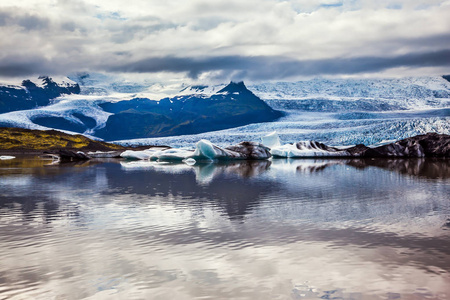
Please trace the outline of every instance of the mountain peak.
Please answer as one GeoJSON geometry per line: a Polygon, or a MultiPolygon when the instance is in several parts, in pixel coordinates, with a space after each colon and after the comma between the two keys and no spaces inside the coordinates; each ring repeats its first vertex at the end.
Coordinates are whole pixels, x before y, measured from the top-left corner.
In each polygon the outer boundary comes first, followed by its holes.
{"type": "Polygon", "coordinates": [[[219,93],[223,93],[225,92],[230,93],[249,92],[250,92],[245,85],[243,81],[237,82],[235,82],[231,81],[228,85],[219,91],[217,92],[219,93]]]}

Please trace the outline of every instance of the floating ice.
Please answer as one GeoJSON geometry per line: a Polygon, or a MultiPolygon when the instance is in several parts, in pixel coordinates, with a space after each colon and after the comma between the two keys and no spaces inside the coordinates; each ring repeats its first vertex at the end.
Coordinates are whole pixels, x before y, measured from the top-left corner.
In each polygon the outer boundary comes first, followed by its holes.
{"type": "Polygon", "coordinates": [[[190,150],[186,150],[173,148],[171,149],[166,149],[158,151],[153,154],[151,158],[152,160],[169,161],[183,161],[194,153],[194,151],[190,150]]]}
{"type": "Polygon", "coordinates": [[[203,159],[218,159],[226,157],[237,157],[240,156],[236,153],[232,153],[232,151],[229,151],[215,145],[210,142],[210,141],[202,139],[196,145],[196,149],[192,156],[194,157],[192,158],[203,159]]]}
{"type": "Polygon", "coordinates": [[[270,153],[275,157],[293,158],[300,157],[321,157],[325,156],[330,157],[339,157],[352,156],[347,151],[329,147],[323,144],[313,141],[304,141],[294,144],[288,144],[272,148],[270,153]]]}
{"type": "Polygon", "coordinates": [[[8,160],[16,158],[13,156],[0,156],[0,160],[8,160]]]}
{"type": "Polygon", "coordinates": [[[258,143],[252,142],[242,142],[236,145],[225,147],[227,148],[222,148],[214,144],[207,140],[201,140],[196,144],[196,149],[192,157],[195,159],[227,160],[244,159],[267,159],[271,157],[269,149],[263,145],[258,143]]]}
{"type": "Polygon", "coordinates": [[[262,142],[263,145],[269,148],[272,148],[276,147],[281,146],[280,138],[279,137],[276,131],[273,131],[273,132],[261,138],[262,142]]]}
{"type": "Polygon", "coordinates": [[[221,148],[207,140],[200,140],[196,145],[196,150],[190,150],[171,148],[167,149],[155,148],[140,151],[130,150],[123,152],[120,156],[128,159],[147,160],[170,161],[183,161],[189,164],[195,164],[196,161],[213,160],[224,160],[247,159],[267,159],[271,157],[269,149],[261,144],[250,142],[242,142],[236,145],[230,146],[226,148],[221,148]]]}
{"type": "Polygon", "coordinates": [[[139,150],[127,150],[123,152],[120,156],[127,159],[136,160],[150,160],[171,161],[182,161],[190,156],[195,152],[192,150],[187,150],[171,148],[167,149],[155,148],[151,148],[144,150],[137,151],[139,150]]]}
{"type": "Polygon", "coordinates": [[[119,157],[121,153],[121,151],[98,151],[94,152],[88,152],[87,155],[92,158],[112,158],[119,157]]]}
{"type": "Polygon", "coordinates": [[[155,152],[155,150],[154,150],[146,149],[148,150],[143,150],[139,151],[135,150],[127,150],[120,154],[121,157],[123,158],[135,160],[146,160],[150,159],[155,152]]]}

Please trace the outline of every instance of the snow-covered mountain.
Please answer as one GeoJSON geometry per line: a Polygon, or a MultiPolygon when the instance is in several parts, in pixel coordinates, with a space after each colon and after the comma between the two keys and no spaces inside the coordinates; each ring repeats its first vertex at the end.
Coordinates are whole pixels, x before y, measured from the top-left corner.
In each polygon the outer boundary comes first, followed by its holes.
{"type": "MultiPolygon", "coordinates": [[[[237,83],[232,82],[223,88],[209,95],[203,94],[190,94],[167,98],[156,101],[145,98],[130,98],[129,90],[104,95],[104,88],[99,89],[99,94],[93,95],[89,94],[70,95],[58,98],[51,105],[30,109],[21,109],[0,114],[0,126],[7,127],[19,127],[31,129],[56,129],[85,134],[107,140],[158,137],[173,135],[190,134],[235,127],[252,123],[273,121],[283,114],[273,109],[247,89],[243,82],[237,83]]],[[[93,84],[89,76],[80,81],[82,90],[85,84],[93,84]]],[[[109,84],[103,82],[103,87],[109,84]]]]}
{"type": "Polygon", "coordinates": [[[35,108],[39,106],[44,106],[49,104],[51,100],[66,94],[75,94],[80,93],[80,87],[75,83],[66,78],[55,78],[44,76],[31,80],[29,79],[18,82],[14,82],[0,83],[0,113],[35,108]]]}
{"type": "Polygon", "coordinates": [[[259,137],[276,130],[284,142],[297,142],[301,140],[315,140],[333,145],[349,145],[358,143],[375,144],[420,134],[430,131],[450,134],[450,79],[438,76],[428,77],[385,79],[315,79],[306,81],[251,84],[248,89],[237,84],[231,86],[237,90],[227,89],[225,85],[201,85],[163,84],[140,78],[137,80],[97,73],[91,74],[79,73],[65,78],[58,78],[58,84],[53,80],[45,82],[45,78],[31,81],[18,82],[19,86],[11,83],[0,85],[0,103],[9,103],[9,109],[0,114],[0,126],[14,126],[35,129],[53,128],[93,135],[110,140],[128,139],[146,136],[161,136],[157,138],[128,141],[127,144],[166,144],[176,146],[191,146],[203,137],[221,145],[228,145],[245,140],[258,141],[259,137]],[[273,122],[254,123],[276,119],[275,115],[267,119],[264,114],[271,111],[260,99],[245,102],[253,97],[262,99],[273,109],[283,111],[285,116],[273,122]],[[35,100],[30,101],[33,88],[35,100]],[[253,101],[258,106],[247,105],[253,101]],[[40,98],[44,90],[47,96],[40,98]],[[238,117],[239,112],[247,112],[238,117]]]}
{"type": "Polygon", "coordinates": [[[221,84],[219,85],[197,85],[187,86],[178,92],[177,95],[181,96],[182,95],[202,95],[206,97],[210,96],[218,92],[227,86],[225,84],[221,84]]]}
{"type": "Polygon", "coordinates": [[[99,73],[76,73],[68,76],[71,80],[77,83],[81,88],[81,94],[92,99],[108,99],[108,101],[115,101],[126,100],[136,98],[147,98],[153,100],[160,100],[164,98],[172,97],[179,95],[195,94],[194,92],[190,93],[184,93],[180,92],[182,89],[191,87],[177,83],[162,83],[142,77],[134,77],[128,78],[123,76],[99,73]]]}

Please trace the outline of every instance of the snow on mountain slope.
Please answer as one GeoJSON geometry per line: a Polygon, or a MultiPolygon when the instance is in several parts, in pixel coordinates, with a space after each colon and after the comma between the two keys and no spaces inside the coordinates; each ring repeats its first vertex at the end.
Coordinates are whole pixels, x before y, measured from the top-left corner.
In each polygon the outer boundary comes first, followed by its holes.
{"type": "MultiPolygon", "coordinates": [[[[353,109],[358,109],[358,102],[370,103],[370,107],[376,107],[380,110],[415,109],[430,107],[444,107],[450,105],[450,83],[441,76],[429,77],[390,78],[380,79],[322,79],[318,78],[305,81],[251,84],[247,87],[256,95],[264,100],[270,100],[272,105],[287,105],[278,103],[282,100],[296,100],[309,101],[314,105],[318,101],[331,101],[321,106],[334,105],[342,101],[341,108],[350,103],[353,109]],[[277,104],[275,100],[280,100],[277,104]]],[[[158,100],[168,97],[192,95],[209,97],[227,85],[184,85],[177,83],[171,83],[161,84],[141,77],[137,82],[123,77],[96,73],[77,73],[68,77],[81,86],[81,94],[99,98],[107,96],[111,99],[124,100],[135,98],[147,98],[153,100],[158,100]]],[[[306,106],[304,101],[302,106],[306,106]]]]}
{"type": "Polygon", "coordinates": [[[38,120],[48,119],[48,118],[64,120],[74,125],[78,125],[79,131],[77,132],[90,135],[96,130],[101,128],[105,125],[108,118],[111,114],[104,111],[98,106],[98,102],[85,100],[61,100],[54,104],[35,109],[16,111],[0,114],[0,126],[27,128],[28,129],[38,129],[43,130],[52,129],[51,126],[40,125],[38,120]],[[88,129],[85,123],[90,120],[95,123],[92,129],[88,129]]]}
{"type": "MultiPolygon", "coordinates": [[[[12,77],[14,78],[1,78],[0,82],[0,86],[5,86],[19,88],[24,88],[21,86],[24,78],[18,78],[12,77]]],[[[51,76],[52,81],[53,81],[60,86],[65,87],[67,87],[75,85],[76,83],[67,77],[63,76],[51,76]]],[[[47,85],[47,84],[46,80],[47,76],[38,76],[40,77],[29,78],[29,80],[39,87],[43,87],[47,85]]]]}
{"type": "Polygon", "coordinates": [[[219,85],[196,85],[188,86],[184,88],[179,92],[178,91],[177,96],[186,95],[201,95],[210,96],[218,92],[227,86],[225,85],[227,84],[223,84],[219,85]]]}
{"type": "Polygon", "coordinates": [[[146,98],[152,100],[158,100],[180,94],[180,90],[186,87],[176,83],[166,83],[164,84],[143,78],[127,78],[122,76],[98,73],[78,73],[69,75],[70,79],[76,82],[80,85],[82,95],[90,96],[91,98],[102,99],[107,96],[110,101],[114,101],[127,100],[135,98],[146,98]]]}

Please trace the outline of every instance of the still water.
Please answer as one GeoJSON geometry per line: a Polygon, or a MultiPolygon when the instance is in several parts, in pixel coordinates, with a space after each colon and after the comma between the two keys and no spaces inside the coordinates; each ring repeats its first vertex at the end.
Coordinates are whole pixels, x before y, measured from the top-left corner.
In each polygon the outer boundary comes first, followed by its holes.
{"type": "Polygon", "coordinates": [[[195,165],[130,162],[115,160],[92,161],[81,164],[52,165],[47,161],[31,157],[0,162],[0,299],[450,299],[450,160],[282,160],[195,165]]]}

